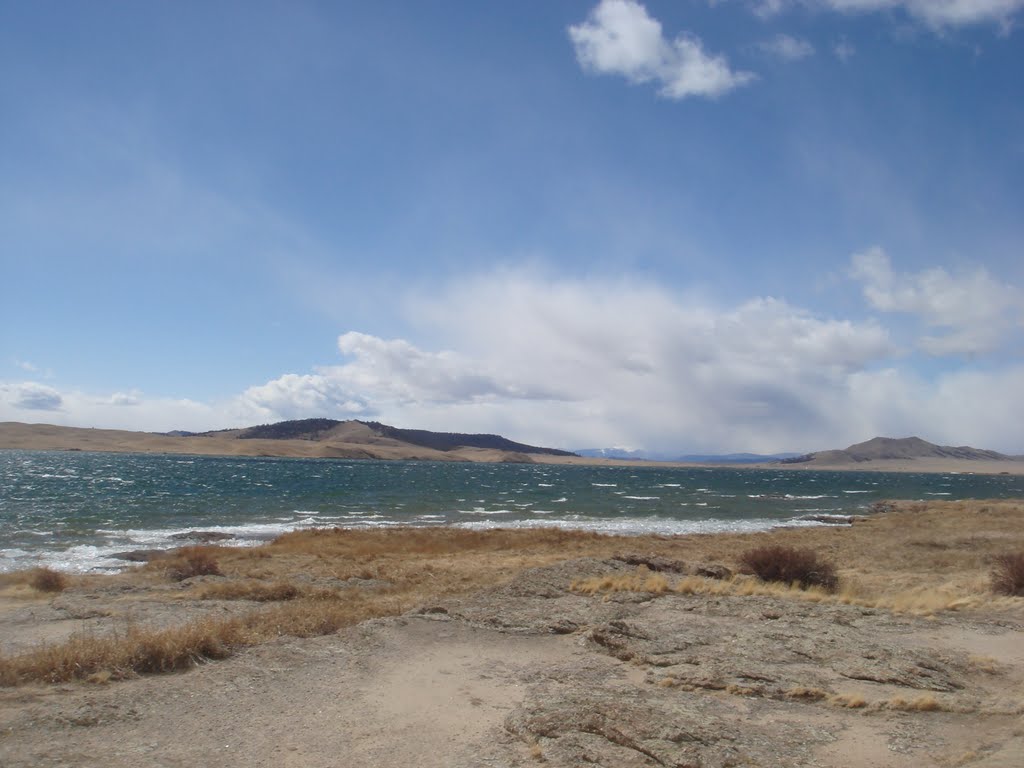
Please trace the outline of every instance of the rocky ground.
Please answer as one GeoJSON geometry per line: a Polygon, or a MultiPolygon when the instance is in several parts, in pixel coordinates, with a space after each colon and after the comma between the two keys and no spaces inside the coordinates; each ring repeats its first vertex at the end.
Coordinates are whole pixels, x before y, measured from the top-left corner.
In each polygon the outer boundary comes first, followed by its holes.
{"type": "MultiPolygon", "coordinates": [[[[9,768],[45,766],[376,766],[699,766],[706,768],[733,766],[1020,766],[1024,747],[1024,611],[1019,600],[920,617],[860,606],[765,596],[624,592],[590,595],[569,587],[582,577],[633,572],[637,566],[621,559],[583,558],[522,572],[508,584],[465,597],[438,599],[402,616],[369,621],[326,637],[274,641],[181,673],[103,684],[73,683],[0,689],[0,764],[9,768]]],[[[81,622],[101,622],[118,594],[62,597],[7,612],[3,642],[18,647],[17,627],[51,626],[54,638],[81,622]]],[[[159,622],[199,612],[238,610],[236,603],[153,601],[159,622]]]]}

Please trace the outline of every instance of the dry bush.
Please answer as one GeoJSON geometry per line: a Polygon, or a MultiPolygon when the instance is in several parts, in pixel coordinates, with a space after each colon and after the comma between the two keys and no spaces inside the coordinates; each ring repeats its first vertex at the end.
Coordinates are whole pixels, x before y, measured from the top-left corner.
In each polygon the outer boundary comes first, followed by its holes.
{"type": "Polygon", "coordinates": [[[790,584],[797,583],[804,588],[815,586],[830,592],[835,591],[838,586],[838,577],[833,564],[819,559],[817,553],[810,549],[801,549],[787,546],[776,545],[758,547],[745,551],[740,558],[741,565],[745,571],[754,574],[763,581],[778,582],[790,584]]]}
{"type": "Polygon", "coordinates": [[[167,573],[170,578],[180,581],[197,576],[212,575],[217,576],[222,575],[217,559],[206,549],[198,547],[183,548],[172,561],[167,564],[167,573]]]}
{"type": "Polygon", "coordinates": [[[1024,552],[1002,554],[995,557],[991,577],[992,588],[995,593],[1013,596],[1024,596],[1024,552]]]}
{"type": "Polygon", "coordinates": [[[58,593],[64,591],[67,587],[69,582],[67,576],[60,572],[44,567],[33,570],[29,582],[31,587],[39,591],[49,593],[58,593]]]}

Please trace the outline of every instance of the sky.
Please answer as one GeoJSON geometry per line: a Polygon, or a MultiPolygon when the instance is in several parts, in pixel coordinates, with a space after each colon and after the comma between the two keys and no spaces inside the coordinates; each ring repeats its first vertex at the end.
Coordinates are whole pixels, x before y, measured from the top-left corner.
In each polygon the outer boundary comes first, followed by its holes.
{"type": "Polygon", "coordinates": [[[218,429],[306,417],[375,420],[405,428],[497,433],[519,441],[568,449],[604,447],[690,452],[810,451],[844,446],[879,435],[1024,452],[1024,0],[525,0],[516,3],[424,2],[0,0],[0,420],[153,431],[218,429]]]}

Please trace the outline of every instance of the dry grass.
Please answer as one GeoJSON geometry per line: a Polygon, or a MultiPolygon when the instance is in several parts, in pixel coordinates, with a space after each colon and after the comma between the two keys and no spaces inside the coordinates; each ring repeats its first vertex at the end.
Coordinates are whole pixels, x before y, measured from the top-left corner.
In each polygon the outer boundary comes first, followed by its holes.
{"type": "Polygon", "coordinates": [[[830,592],[835,591],[839,583],[834,564],[820,559],[813,549],[778,545],[767,545],[746,550],[740,557],[740,563],[744,572],[753,574],[763,581],[791,584],[798,584],[801,588],[820,587],[830,592]]]}
{"type": "Polygon", "coordinates": [[[857,694],[839,693],[828,697],[827,700],[830,705],[841,708],[856,709],[865,708],[869,703],[861,696],[857,694]]]}
{"type": "Polygon", "coordinates": [[[213,547],[187,547],[180,550],[175,556],[157,561],[171,579],[179,581],[198,576],[218,576],[223,575],[214,553],[217,549],[213,547]]]}
{"type": "Polygon", "coordinates": [[[69,579],[65,574],[45,567],[41,567],[33,570],[29,582],[30,586],[37,591],[48,593],[57,593],[62,592],[69,586],[69,579]]]}
{"type": "Polygon", "coordinates": [[[196,593],[197,598],[207,600],[247,600],[259,602],[272,602],[292,600],[309,591],[289,582],[277,582],[267,583],[260,581],[247,579],[239,581],[230,581],[222,583],[205,584],[196,593]]]}
{"type": "Polygon", "coordinates": [[[578,593],[607,596],[619,592],[746,597],[769,597],[807,602],[849,605],[927,616],[946,611],[956,611],[993,603],[992,599],[982,591],[972,594],[964,594],[947,588],[920,588],[902,592],[877,594],[856,588],[832,593],[820,587],[801,588],[797,583],[765,582],[749,576],[739,575],[725,581],[697,576],[685,576],[672,583],[661,574],[651,574],[642,569],[633,572],[580,579],[571,583],[570,589],[578,593]]]}
{"type": "Polygon", "coordinates": [[[1024,596],[1024,551],[1020,552],[1001,554],[995,557],[991,577],[993,591],[999,594],[1014,596],[1024,596]]]}
{"type": "Polygon", "coordinates": [[[240,649],[280,637],[307,637],[324,635],[373,617],[401,612],[412,606],[401,600],[368,600],[356,594],[341,600],[298,600],[231,618],[206,618],[171,628],[151,628],[132,626],[106,634],[86,633],[75,635],[64,643],[49,645],[19,656],[0,659],[0,685],[16,685],[31,681],[54,682],[91,678],[101,682],[112,679],[121,679],[142,673],[167,673],[187,668],[204,661],[226,658],[240,649]]]}
{"type": "MultiPolygon", "coordinates": [[[[1017,501],[894,504],[895,510],[846,528],[800,528],[761,533],[622,538],[556,529],[475,531],[445,529],[325,530],[291,533],[261,548],[195,547],[120,575],[75,577],[76,590],[113,583],[131,584],[134,589],[117,599],[137,604],[193,598],[274,602],[235,618],[211,619],[162,630],[131,626],[83,636],[21,656],[0,658],[0,682],[80,678],[113,679],[144,672],[176,670],[284,635],[320,634],[375,616],[393,615],[444,598],[504,584],[524,570],[583,557],[603,559],[639,550],[677,562],[736,564],[736,553],[756,547],[781,545],[814,550],[821,559],[841,563],[842,588],[833,594],[816,587],[805,590],[744,576],[721,580],[641,570],[574,584],[576,591],[597,595],[626,590],[656,595],[673,593],[782,598],[923,613],[977,606],[1019,605],[1019,598],[994,596],[987,577],[994,557],[1008,551],[1024,551],[1024,505],[1017,501]],[[212,564],[224,578],[196,583],[184,591],[167,587],[170,571],[208,571],[212,564]],[[338,580],[378,579],[373,589],[334,590],[338,580]]],[[[17,599],[38,599],[38,593],[28,587],[31,572],[0,575],[0,587],[17,599]]]]}
{"type": "Polygon", "coordinates": [[[900,711],[919,712],[956,711],[947,704],[939,700],[935,697],[929,694],[918,697],[914,699],[905,699],[899,696],[894,697],[885,702],[881,703],[880,707],[882,708],[900,711]]]}

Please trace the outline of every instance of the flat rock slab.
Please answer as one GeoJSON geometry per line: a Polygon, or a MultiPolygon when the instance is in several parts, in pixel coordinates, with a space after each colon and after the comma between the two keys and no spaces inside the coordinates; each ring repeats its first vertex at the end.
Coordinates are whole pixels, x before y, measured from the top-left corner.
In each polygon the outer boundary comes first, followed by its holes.
{"type": "Polygon", "coordinates": [[[0,764],[6,767],[269,766],[374,768],[504,766],[826,766],[892,768],[897,766],[1020,765],[1022,631],[1013,618],[946,614],[932,621],[855,607],[758,597],[622,594],[607,599],[570,592],[572,579],[630,568],[620,561],[583,560],[526,572],[507,586],[468,598],[443,600],[406,616],[370,621],[332,636],[272,643],[182,674],[147,677],[107,686],[74,685],[0,689],[0,764]],[[939,706],[925,710],[885,704],[931,697],[939,706]],[[859,697],[869,706],[849,710],[831,698],[859,697]]]}

